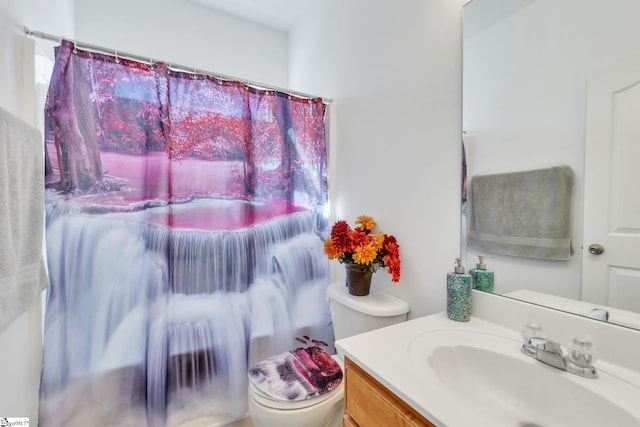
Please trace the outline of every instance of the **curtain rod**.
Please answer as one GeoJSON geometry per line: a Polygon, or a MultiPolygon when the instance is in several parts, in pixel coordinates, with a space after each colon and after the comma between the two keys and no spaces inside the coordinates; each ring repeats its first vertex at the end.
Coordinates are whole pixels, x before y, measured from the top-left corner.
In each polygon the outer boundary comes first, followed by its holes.
{"type": "MultiPolygon", "coordinates": [[[[304,98],[321,98],[323,103],[328,104],[332,103],[333,99],[308,94],[266,84],[255,82],[226,75],[193,68],[164,61],[160,61],[155,59],[99,46],[67,39],[75,44],[78,48],[104,53],[118,57],[135,60],[140,62],[151,63],[163,62],[169,64],[169,68],[173,70],[205,75],[224,80],[238,81],[252,87],[276,91],[304,98]]],[[[34,31],[25,26],[24,29],[25,36],[48,40],[56,42],[60,42],[66,38],[38,31],[34,31]]]]}

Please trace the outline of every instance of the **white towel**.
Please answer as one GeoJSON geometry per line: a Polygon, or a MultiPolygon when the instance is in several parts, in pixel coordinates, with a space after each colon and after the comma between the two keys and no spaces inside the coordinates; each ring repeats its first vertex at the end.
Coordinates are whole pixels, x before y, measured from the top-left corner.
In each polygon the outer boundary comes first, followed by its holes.
{"type": "Polygon", "coordinates": [[[572,254],[571,243],[571,232],[573,172],[567,165],[545,169],[472,177],[468,202],[469,245],[486,252],[515,256],[551,260],[568,260],[572,254]]]}
{"type": "Polygon", "coordinates": [[[4,330],[10,323],[33,304],[41,291],[47,286],[47,279],[43,251],[44,213],[44,155],[42,139],[39,131],[0,107],[0,331],[4,330]]]}

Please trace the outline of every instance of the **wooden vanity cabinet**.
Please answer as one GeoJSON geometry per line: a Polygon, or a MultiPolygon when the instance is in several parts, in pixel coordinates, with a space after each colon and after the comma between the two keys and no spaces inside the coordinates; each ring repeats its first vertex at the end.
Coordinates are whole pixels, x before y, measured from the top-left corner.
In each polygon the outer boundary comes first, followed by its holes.
{"type": "Polygon", "coordinates": [[[345,401],[343,421],[343,427],[397,427],[410,426],[414,427],[421,426],[435,426],[398,397],[347,357],[345,357],[345,401]]]}

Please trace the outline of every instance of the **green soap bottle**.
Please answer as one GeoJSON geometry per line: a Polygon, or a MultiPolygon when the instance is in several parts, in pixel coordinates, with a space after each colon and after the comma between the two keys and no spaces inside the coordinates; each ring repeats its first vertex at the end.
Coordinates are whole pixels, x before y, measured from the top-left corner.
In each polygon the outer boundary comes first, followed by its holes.
{"type": "Polygon", "coordinates": [[[465,273],[464,267],[462,267],[461,258],[456,258],[456,266],[453,272],[447,274],[447,314],[450,319],[458,321],[467,321],[470,319],[471,311],[472,278],[470,274],[465,273]]]}
{"type": "Polygon", "coordinates": [[[482,291],[489,292],[493,292],[494,288],[494,272],[487,269],[484,260],[485,256],[479,256],[479,261],[476,265],[475,269],[469,270],[472,277],[473,288],[482,291]]]}

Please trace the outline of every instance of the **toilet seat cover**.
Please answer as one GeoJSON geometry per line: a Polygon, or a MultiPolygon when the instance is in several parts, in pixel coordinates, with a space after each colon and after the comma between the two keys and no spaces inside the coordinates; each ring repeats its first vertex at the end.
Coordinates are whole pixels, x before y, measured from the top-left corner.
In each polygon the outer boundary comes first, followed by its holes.
{"type": "Polygon", "coordinates": [[[317,397],[327,394],[334,390],[341,384],[343,376],[342,368],[333,357],[317,346],[312,346],[305,348],[300,348],[270,357],[254,365],[249,371],[249,382],[255,394],[271,401],[292,402],[314,400],[308,404],[314,404],[318,402],[317,397]]]}

